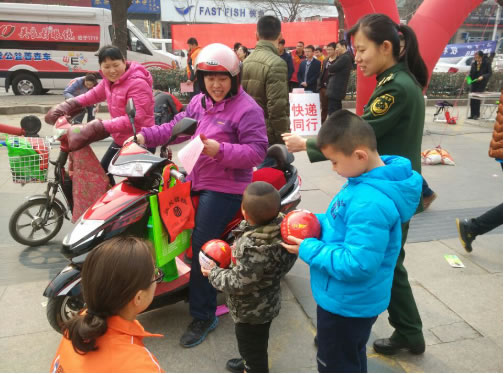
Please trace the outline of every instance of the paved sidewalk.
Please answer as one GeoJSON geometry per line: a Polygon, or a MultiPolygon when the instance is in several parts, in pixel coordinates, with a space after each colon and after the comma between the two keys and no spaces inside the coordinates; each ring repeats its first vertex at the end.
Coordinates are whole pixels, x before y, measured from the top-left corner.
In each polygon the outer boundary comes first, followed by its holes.
{"type": "MultiPolygon", "coordinates": [[[[424,166],[423,174],[438,196],[429,210],[413,218],[406,250],[406,262],[418,307],[423,318],[427,349],[425,354],[416,357],[406,353],[393,357],[378,356],[370,346],[368,353],[370,372],[503,372],[502,355],[502,228],[476,239],[471,255],[465,252],[458,241],[454,218],[475,216],[502,201],[502,173],[498,164],[487,156],[492,123],[479,124],[460,120],[456,127],[432,122],[433,108],[429,107],[426,122],[423,149],[441,144],[455,159],[457,166],[424,166]],[[444,258],[444,254],[456,254],[466,266],[461,269],[451,268],[444,258]]],[[[42,372],[47,370],[60,338],[49,326],[45,317],[45,299],[41,293],[49,281],[67,263],[58,251],[62,236],[73,227],[67,222],[61,232],[49,245],[36,248],[26,248],[15,243],[8,234],[7,225],[11,212],[23,201],[23,197],[43,190],[44,185],[27,185],[21,188],[11,182],[5,152],[0,149],[0,190],[3,208],[0,212],[0,230],[3,240],[0,247],[0,349],[6,353],[0,363],[0,371],[42,372]]],[[[272,372],[316,372],[314,340],[315,330],[315,304],[311,295],[307,265],[299,261],[287,276],[283,285],[283,301],[281,315],[273,322],[270,345],[270,364],[272,372]]],[[[146,344],[160,360],[164,370],[175,372],[222,372],[227,359],[238,354],[230,316],[222,316],[219,328],[201,345],[192,349],[183,349],[178,344],[179,337],[189,320],[187,304],[179,303],[144,315],[139,318],[148,330],[165,334],[162,340],[149,339],[146,344]]],[[[317,213],[322,213],[345,181],[332,172],[329,162],[319,163],[314,167],[309,163],[305,154],[296,154],[295,164],[303,180],[301,207],[317,213]]],[[[391,330],[384,312],[375,324],[369,344],[376,338],[389,336],[391,330]]],[[[22,116],[0,114],[0,123],[17,124],[22,116]]],[[[105,151],[107,144],[101,143],[93,146],[99,157],[105,151]]],[[[50,135],[52,129],[44,124],[41,135],[50,135]]],[[[465,107],[459,107],[460,116],[465,113],[465,107]]],[[[7,96],[0,95],[1,107],[7,96]]]]}

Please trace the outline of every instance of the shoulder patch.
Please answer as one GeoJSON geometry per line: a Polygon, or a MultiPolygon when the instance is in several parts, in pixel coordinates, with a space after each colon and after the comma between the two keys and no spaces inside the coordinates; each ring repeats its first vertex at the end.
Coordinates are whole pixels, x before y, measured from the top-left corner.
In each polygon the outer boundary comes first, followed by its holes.
{"type": "Polygon", "coordinates": [[[389,75],[378,82],[377,87],[378,85],[378,87],[383,85],[390,81],[392,81],[395,77],[395,73],[390,73],[389,75]]]}
{"type": "Polygon", "coordinates": [[[387,113],[394,102],[395,101],[394,96],[393,96],[389,94],[386,94],[379,96],[372,102],[371,107],[371,113],[375,116],[379,116],[383,115],[387,113]]]}

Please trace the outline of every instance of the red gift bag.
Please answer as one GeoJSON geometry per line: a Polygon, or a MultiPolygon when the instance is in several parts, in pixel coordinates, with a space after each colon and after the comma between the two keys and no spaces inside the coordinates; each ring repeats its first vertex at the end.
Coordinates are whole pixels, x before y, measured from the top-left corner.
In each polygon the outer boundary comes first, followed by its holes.
{"type": "Polygon", "coordinates": [[[191,184],[188,182],[183,183],[174,178],[171,180],[169,172],[173,168],[178,168],[173,164],[164,167],[163,175],[164,185],[163,189],[158,195],[160,211],[160,215],[165,226],[170,236],[170,241],[172,241],[184,230],[194,228],[195,211],[191,200],[190,191],[191,184]]]}

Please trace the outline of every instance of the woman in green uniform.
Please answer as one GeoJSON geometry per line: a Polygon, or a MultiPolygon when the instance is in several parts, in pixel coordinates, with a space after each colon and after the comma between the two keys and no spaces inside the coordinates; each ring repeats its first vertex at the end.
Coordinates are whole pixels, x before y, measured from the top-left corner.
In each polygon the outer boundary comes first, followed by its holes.
{"type": "MultiPolygon", "coordinates": [[[[387,16],[382,14],[370,14],[361,18],[348,32],[348,38],[353,38],[356,63],[364,76],[376,75],[377,85],[364,111],[363,117],[373,128],[377,137],[378,152],[382,155],[399,155],[410,159],[414,171],[421,172],[421,144],[423,132],[425,112],[425,107],[422,89],[428,84],[428,73],[424,62],[419,53],[418,44],[414,31],[406,25],[398,25],[387,16]],[[400,33],[404,37],[405,43],[404,54],[400,49],[400,33]]],[[[389,308],[389,321],[395,330],[390,338],[376,340],[373,345],[376,352],[384,354],[394,354],[403,348],[415,354],[424,353],[425,343],[422,331],[422,323],[408,279],[407,272],[403,264],[405,255],[404,249],[410,222],[403,225],[402,247],[396,265],[389,308]]],[[[316,139],[305,139],[293,134],[282,134],[289,152],[306,150],[311,162],[326,160],[316,145],[316,139]]]]}

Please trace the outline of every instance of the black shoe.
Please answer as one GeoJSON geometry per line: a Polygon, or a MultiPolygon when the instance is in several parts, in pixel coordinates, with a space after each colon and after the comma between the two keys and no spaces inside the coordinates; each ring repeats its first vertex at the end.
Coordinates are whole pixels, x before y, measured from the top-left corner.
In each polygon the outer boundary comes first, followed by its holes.
{"type": "Polygon", "coordinates": [[[245,369],[244,359],[240,358],[233,358],[235,359],[231,359],[226,362],[226,369],[233,373],[243,373],[245,369]]]}
{"type": "Polygon", "coordinates": [[[456,224],[458,229],[459,237],[459,238],[463,246],[467,252],[472,252],[472,243],[475,239],[475,235],[472,234],[470,230],[470,221],[467,219],[460,220],[459,218],[456,218],[456,224]]]}
{"type": "Polygon", "coordinates": [[[413,354],[420,354],[424,353],[425,349],[425,343],[411,345],[413,344],[401,343],[393,341],[389,338],[384,339],[378,339],[374,341],[373,346],[374,350],[378,353],[385,355],[392,355],[397,354],[400,350],[405,349],[409,350],[413,354]]]}
{"type": "Polygon", "coordinates": [[[218,318],[214,316],[214,319],[210,320],[206,320],[194,319],[189,325],[187,329],[183,335],[180,340],[180,344],[184,347],[188,348],[193,347],[203,342],[203,341],[209,333],[217,327],[218,322],[218,318]]]}

